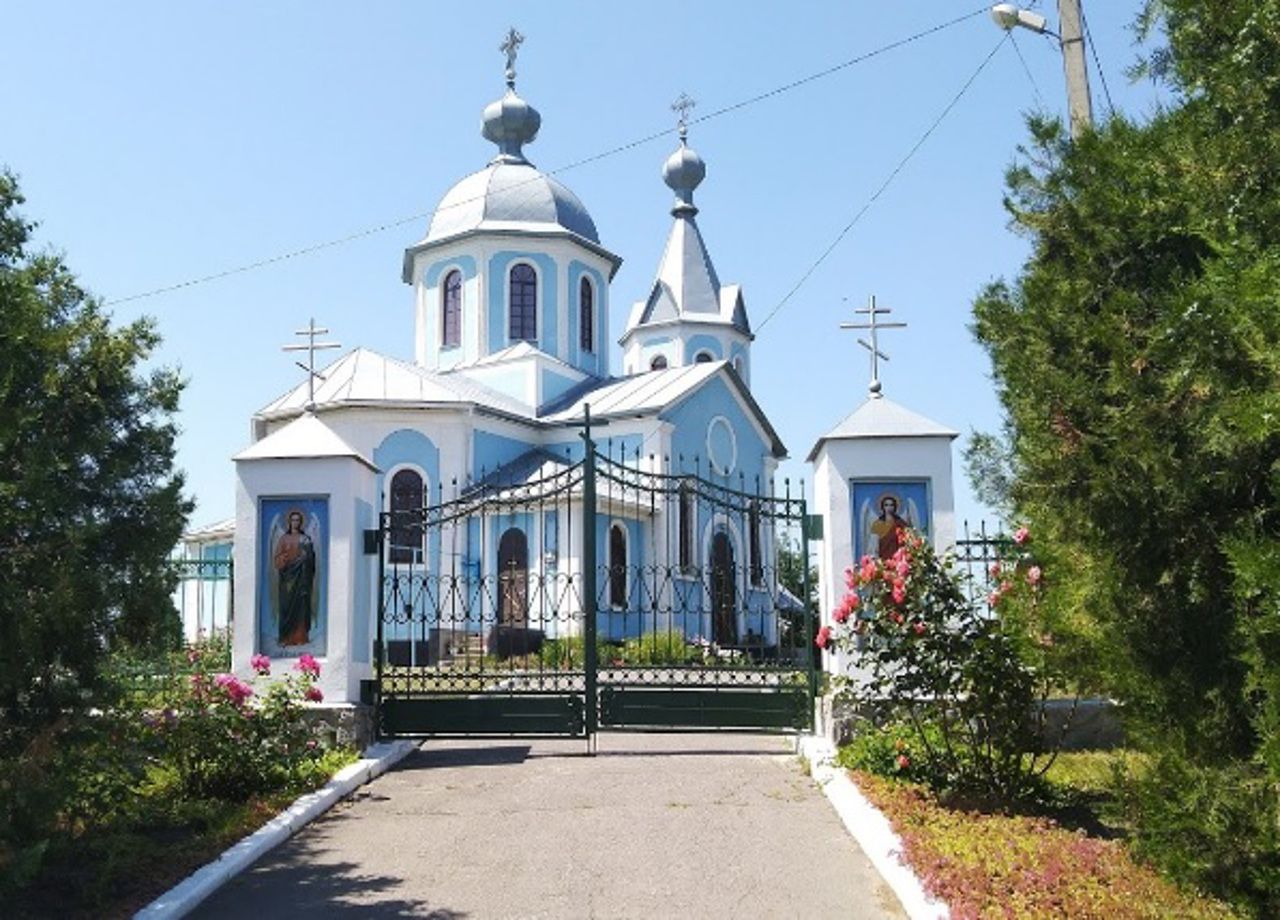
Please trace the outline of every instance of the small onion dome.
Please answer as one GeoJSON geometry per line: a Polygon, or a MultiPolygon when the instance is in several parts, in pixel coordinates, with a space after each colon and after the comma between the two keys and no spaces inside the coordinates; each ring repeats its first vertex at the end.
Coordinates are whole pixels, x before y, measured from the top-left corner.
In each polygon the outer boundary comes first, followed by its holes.
{"type": "Polygon", "coordinates": [[[677,195],[676,202],[672,209],[672,215],[695,215],[698,209],[693,205],[692,197],[694,189],[703,181],[706,173],[705,163],[697,153],[687,146],[682,137],[680,147],[668,158],[663,167],[663,180],[677,195]]]}
{"type": "Polygon", "coordinates": [[[499,153],[491,163],[528,163],[521,149],[523,144],[533,142],[541,125],[541,117],[537,110],[522,99],[509,87],[503,98],[488,105],[483,112],[482,135],[499,147],[499,153]]]}

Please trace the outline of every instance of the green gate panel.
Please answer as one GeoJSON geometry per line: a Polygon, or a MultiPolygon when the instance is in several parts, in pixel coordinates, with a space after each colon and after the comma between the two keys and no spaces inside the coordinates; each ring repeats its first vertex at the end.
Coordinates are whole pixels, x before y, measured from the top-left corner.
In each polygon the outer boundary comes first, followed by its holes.
{"type": "Polygon", "coordinates": [[[456,734],[528,735],[562,735],[581,737],[585,732],[584,701],[580,695],[523,695],[515,696],[427,697],[415,698],[383,698],[381,705],[382,734],[389,736],[414,736],[456,734]]]}
{"type": "Polygon", "coordinates": [[[616,727],[641,727],[767,729],[803,728],[808,724],[808,693],[802,688],[787,688],[775,690],[639,688],[608,686],[600,690],[600,720],[602,725],[616,727]]]}

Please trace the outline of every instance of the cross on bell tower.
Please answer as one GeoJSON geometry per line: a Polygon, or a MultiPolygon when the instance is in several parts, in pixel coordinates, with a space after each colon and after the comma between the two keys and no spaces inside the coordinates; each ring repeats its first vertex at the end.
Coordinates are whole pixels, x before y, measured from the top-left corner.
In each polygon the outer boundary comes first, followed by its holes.
{"type": "Polygon", "coordinates": [[[878,317],[893,312],[890,308],[877,307],[875,295],[871,295],[867,308],[857,308],[854,313],[867,314],[868,318],[865,322],[849,323],[841,323],[839,328],[848,329],[869,330],[870,343],[860,337],[857,342],[870,352],[870,365],[871,379],[869,385],[869,390],[872,398],[882,398],[882,386],[878,373],[879,360],[890,361],[889,355],[880,350],[877,332],[882,329],[904,328],[908,325],[904,322],[878,322],[878,317]]]}
{"type": "Polygon", "coordinates": [[[698,102],[682,91],[670,108],[679,114],[678,129],[680,139],[683,143],[687,136],[688,115],[698,102]]]}

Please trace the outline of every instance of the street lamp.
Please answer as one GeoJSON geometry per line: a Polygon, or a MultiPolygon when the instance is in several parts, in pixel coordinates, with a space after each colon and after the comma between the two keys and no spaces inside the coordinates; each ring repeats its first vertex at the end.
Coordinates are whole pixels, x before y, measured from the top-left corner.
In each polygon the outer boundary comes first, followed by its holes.
{"type": "Polygon", "coordinates": [[[1008,31],[1016,27],[1026,28],[1037,33],[1055,35],[1059,40],[1063,56],[1068,103],[1070,133],[1073,139],[1092,124],[1092,116],[1082,29],[1082,14],[1079,0],[1058,0],[1061,35],[1054,33],[1046,27],[1046,20],[1044,16],[1011,3],[998,3],[991,8],[992,18],[1000,28],[1008,31]]]}

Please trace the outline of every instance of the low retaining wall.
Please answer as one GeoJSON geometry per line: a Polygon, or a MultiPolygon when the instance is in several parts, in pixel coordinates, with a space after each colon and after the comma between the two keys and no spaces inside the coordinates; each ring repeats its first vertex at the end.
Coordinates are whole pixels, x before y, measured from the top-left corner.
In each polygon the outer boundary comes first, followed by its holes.
{"type": "MultiPolygon", "coordinates": [[[[1109,750],[1124,745],[1124,737],[1119,705],[1110,699],[1087,698],[1078,700],[1066,699],[1050,699],[1042,703],[1045,719],[1044,737],[1054,744],[1061,738],[1060,749],[1064,751],[1109,750]]],[[[856,724],[869,716],[866,707],[830,694],[820,698],[816,703],[815,718],[815,733],[824,737],[837,746],[849,743],[856,730],[856,724]]]]}

